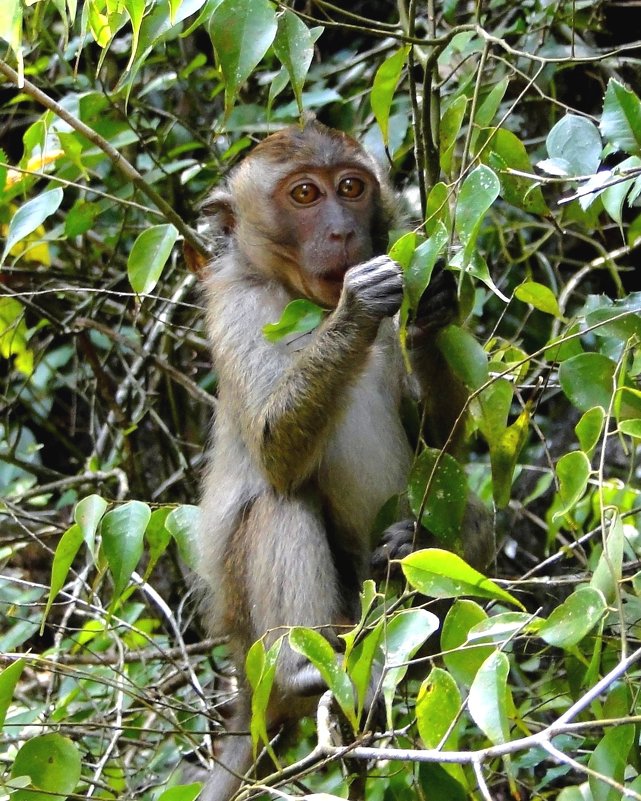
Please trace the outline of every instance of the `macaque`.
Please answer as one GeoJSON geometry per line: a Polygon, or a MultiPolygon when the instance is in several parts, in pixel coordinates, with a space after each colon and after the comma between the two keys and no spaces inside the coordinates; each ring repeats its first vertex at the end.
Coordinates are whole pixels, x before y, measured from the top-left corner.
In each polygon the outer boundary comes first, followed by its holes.
{"type": "MultiPolygon", "coordinates": [[[[398,410],[407,382],[394,318],[403,297],[401,268],[385,254],[396,211],[395,197],[374,160],[351,137],[313,121],[275,133],[259,144],[231,174],[224,188],[216,190],[204,208],[216,255],[204,274],[208,327],[219,390],[211,457],[203,488],[199,571],[207,582],[205,619],[212,635],[228,635],[240,689],[230,731],[243,733],[227,737],[201,801],[227,801],[237,790],[252,761],[249,735],[250,697],[243,673],[247,649],[261,637],[267,648],[293,626],[317,627],[338,647],[335,627],[355,624],[359,615],[359,590],[369,572],[372,553],[371,533],[377,512],[390,497],[405,491],[413,454],[398,410]],[[279,319],[286,304],[303,297],[330,310],[324,322],[312,332],[270,344],[262,333],[263,326],[279,319]]],[[[441,272],[429,287],[409,331],[410,361],[434,430],[444,443],[467,397],[434,347],[434,336],[456,313],[456,289],[449,273],[441,272]]],[[[268,715],[274,728],[312,712],[326,686],[317,670],[283,641],[268,715]]],[[[414,526],[403,522],[389,533],[384,544],[391,556],[405,548],[414,526]]],[[[483,560],[489,543],[469,544],[472,562],[483,560]]],[[[471,540],[481,527],[470,520],[471,540]]]]}

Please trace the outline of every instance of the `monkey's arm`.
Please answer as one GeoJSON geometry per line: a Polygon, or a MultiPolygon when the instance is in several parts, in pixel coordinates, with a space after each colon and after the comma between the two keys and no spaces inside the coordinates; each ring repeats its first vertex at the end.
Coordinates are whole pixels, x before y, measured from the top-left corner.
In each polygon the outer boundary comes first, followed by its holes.
{"type": "MultiPolygon", "coordinates": [[[[240,330],[247,320],[237,320],[232,324],[236,333],[218,322],[217,365],[221,371],[221,386],[231,387],[245,441],[272,486],[280,493],[287,493],[304,483],[318,464],[326,444],[330,427],[339,417],[350,387],[359,376],[383,318],[394,314],[400,305],[402,294],[402,278],[398,266],[385,255],[349,269],[346,275],[339,303],[307,346],[291,356],[260,338],[247,342],[247,333],[240,330]],[[246,344],[239,346],[234,340],[244,336],[246,344]]],[[[260,304],[254,300],[254,309],[260,304]]]]}

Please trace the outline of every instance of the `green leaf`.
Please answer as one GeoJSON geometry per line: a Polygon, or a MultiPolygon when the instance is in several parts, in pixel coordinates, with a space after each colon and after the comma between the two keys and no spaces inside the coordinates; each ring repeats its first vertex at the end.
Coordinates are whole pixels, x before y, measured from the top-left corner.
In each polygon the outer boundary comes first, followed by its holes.
{"type": "Polygon", "coordinates": [[[493,483],[492,487],[494,500],[498,508],[504,508],[509,503],[514,471],[518,457],[527,440],[531,411],[527,405],[515,422],[506,429],[497,440],[488,443],[490,447],[490,457],[493,483]]]}
{"type": "Polygon", "coordinates": [[[145,0],[124,0],[124,5],[132,25],[132,38],[130,50],[130,58],[125,69],[126,72],[131,68],[137,52],[141,27],[144,16],[145,6],[145,0]]]}
{"type": "Polygon", "coordinates": [[[202,791],[203,786],[201,782],[196,782],[191,784],[171,787],[161,793],[158,797],[157,801],[196,801],[202,791]]]}
{"type": "Polygon", "coordinates": [[[405,290],[411,309],[416,309],[423,293],[429,284],[434,267],[448,240],[448,235],[443,225],[439,224],[432,236],[418,246],[414,251],[410,263],[404,271],[405,285],[405,290]]]}
{"type": "Polygon", "coordinates": [[[264,56],[274,40],[278,27],[276,16],[273,6],[266,0],[222,0],[212,15],[209,26],[209,32],[222,72],[225,85],[225,116],[229,116],[235,99],[241,87],[264,56]]]}
{"type": "Polygon", "coordinates": [[[601,138],[597,127],[588,119],[570,114],[568,114],[556,123],[548,135],[546,142],[546,146],[549,156],[563,171],[567,176],[584,176],[596,173],[600,163],[602,146],[601,138]]]}
{"type": "Polygon", "coordinates": [[[495,380],[480,393],[474,400],[471,407],[472,413],[482,435],[490,446],[498,445],[507,427],[507,422],[512,403],[514,390],[511,382],[503,378],[495,380]]]}
{"type": "Polygon", "coordinates": [[[470,261],[481,224],[487,212],[500,193],[500,181],[492,170],[484,165],[480,165],[469,174],[464,181],[459,194],[456,211],[456,230],[464,247],[464,259],[466,263],[470,261]]]}
{"type": "Polygon", "coordinates": [[[288,336],[305,334],[319,326],[327,312],[326,310],[306,299],[297,299],[287,304],[278,322],[265,324],[262,330],[266,339],[271,342],[277,342],[288,336]]]}
{"type": "Polygon", "coordinates": [[[416,707],[417,724],[420,735],[426,748],[430,749],[438,747],[445,735],[452,729],[444,745],[444,750],[456,750],[458,745],[458,738],[457,727],[452,725],[461,711],[461,694],[453,677],[443,669],[434,667],[421,685],[417,698],[416,707]]]}
{"type": "Polygon", "coordinates": [[[641,292],[632,292],[624,298],[612,302],[609,298],[599,298],[600,306],[586,315],[586,326],[597,326],[594,331],[597,336],[612,337],[624,342],[633,337],[641,338],[641,292]]]}
{"type": "Polygon", "coordinates": [[[511,604],[523,609],[523,605],[516,598],[470,566],[460,557],[453,553],[439,549],[432,548],[414,552],[401,560],[401,565],[406,578],[412,587],[428,597],[441,598],[459,597],[464,595],[495,599],[511,604]]]}
{"type": "Polygon", "coordinates": [[[19,63],[22,64],[21,48],[22,40],[22,26],[23,8],[21,0],[3,0],[0,4],[0,38],[8,43],[15,56],[19,59],[19,63]]]}
{"type": "Polygon", "coordinates": [[[129,255],[127,268],[130,284],[135,292],[142,295],[150,293],[154,288],[170,255],[178,233],[176,228],[170,224],[164,224],[149,227],[138,236],[129,255]]]}
{"type": "Polygon", "coordinates": [[[27,376],[31,375],[33,368],[33,353],[28,347],[28,338],[29,334],[25,320],[25,310],[23,306],[17,299],[3,295],[0,299],[0,354],[3,358],[8,359],[15,355],[14,365],[16,369],[27,376]]]}
{"type": "Polygon", "coordinates": [[[8,709],[13,698],[14,691],[25,664],[25,659],[18,659],[3,670],[0,674],[0,732],[2,730],[8,709]]]}
{"type": "Polygon", "coordinates": [[[468,643],[468,635],[471,629],[489,619],[487,614],[476,602],[466,599],[458,599],[448,612],[443,623],[440,643],[445,665],[457,682],[466,687],[470,687],[478,670],[488,657],[495,650],[493,646],[480,642],[468,643]]]}
{"type": "Polygon", "coordinates": [[[582,450],[587,454],[590,455],[597,444],[601,436],[605,419],[605,411],[602,407],[598,406],[586,411],[575,426],[575,432],[582,450]]]}
{"type": "Polygon", "coordinates": [[[81,759],[77,746],[68,738],[56,733],[51,733],[31,738],[21,747],[15,757],[11,771],[11,777],[29,776],[33,789],[18,789],[12,795],[12,801],[61,801],[73,793],[80,779],[81,773],[81,759]]]}
{"type": "Polygon", "coordinates": [[[590,587],[599,590],[610,604],[616,597],[618,584],[622,579],[623,550],[625,537],[621,519],[618,514],[615,519],[609,526],[606,533],[605,547],[600,557],[590,583],[590,587]]]}
{"type": "Polygon", "coordinates": [[[474,390],[479,388],[489,380],[487,353],[475,338],[464,328],[454,325],[448,325],[438,333],[437,345],[453,372],[469,389],[474,390]]]}
{"type": "Polygon", "coordinates": [[[411,609],[401,611],[389,620],[384,630],[384,637],[383,646],[385,657],[385,672],[382,685],[382,692],[385,700],[389,726],[392,721],[392,705],[396,689],[407,673],[409,662],[419,649],[438,628],[439,624],[438,618],[431,612],[421,609],[411,609]]]}
{"type": "Polygon", "coordinates": [[[449,202],[450,189],[442,182],[438,182],[433,186],[428,195],[426,204],[425,225],[425,231],[427,236],[431,237],[438,231],[444,228],[446,232],[451,231],[451,218],[449,202]]]}
{"type": "Polygon", "coordinates": [[[279,15],[277,32],[273,44],[274,52],[287,71],[300,113],[303,114],[302,90],[314,54],[314,41],[308,28],[297,15],[286,9],[279,15]]]}
{"type": "Polygon", "coordinates": [[[410,231],[399,238],[390,249],[389,256],[400,265],[405,272],[408,269],[416,249],[417,237],[416,233],[410,231]]]}
{"type": "Polygon", "coordinates": [[[502,128],[493,132],[490,143],[482,155],[481,159],[497,172],[501,187],[501,195],[505,201],[532,214],[544,215],[550,213],[540,188],[534,179],[521,175],[510,174],[509,169],[524,173],[533,174],[532,166],[524,145],[518,137],[511,131],[502,128]]]}
{"type": "MultiPolygon", "coordinates": [[[[469,796],[463,784],[456,779],[448,770],[438,763],[422,762],[417,765],[422,797],[427,801],[468,801],[469,796]]],[[[450,767],[450,771],[455,770],[450,767]]]]}
{"type": "Polygon", "coordinates": [[[462,125],[468,101],[466,95],[459,95],[446,109],[443,114],[440,127],[440,162],[441,168],[445,174],[451,173],[453,155],[456,141],[462,125]]]}
{"type": "Polygon", "coordinates": [[[555,608],[540,628],[537,635],[550,645],[564,648],[571,648],[579,643],[594,627],[601,620],[607,609],[606,603],[602,593],[594,588],[585,586],[578,589],[571,594],[562,604],[555,608]]]}
{"type": "MultiPolygon", "coordinates": [[[[148,544],[149,554],[149,561],[145,570],[144,579],[148,578],[159,559],[165,552],[172,538],[172,534],[166,525],[167,518],[172,511],[169,507],[162,507],[152,511],[150,519],[145,531],[145,539],[148,544]]],[[[182,530],[182,526],[177,526],[182,530]]]]}
{"type": "Polygon", "coordinates": [[[355,731],[357,727],[357,720],[355,709],[354,690],[345,670],[338,662],[338,657],[331,645],[319,632],[311,629],[297,627],[292,629],[289,635],[289,641],[292,648],[306,657],[319,671],[322,677],[332,692],[337,702],[355,731]]]}
{"type": "Polygon", "coordinates": [[[549,287],[533,281],[527,281],[516,287],[514,294],[517,299],[532,306],[538,310],[558,318],[562,318],[562,315],[555,295],[549,287]]]}
{"type": "Polygon", "coordinates": [[[144,503],[137,501],[131,501],[111,510],[105,515],[101,522],[102,549],[113,577],[114,583],[114,599],[118,599],[122,594],[139,562],[143,549],[143,542],[144,532],[151,515],[149,507],[144,503]]]}
{"type": "Polygon", "coordinates": [[[630,155],[641,155],[641,102],[638,96],[618,81],[612,78],[608,82],[600,125],[601,131],[607,142],[630,155]]]}
{"type": "Polygon", "coordinates": [[[509,661],[507,656],[499,651],[495,651],[485,661],[479,669],[471,686],[468,699],[468,707],[470,714],[475,722],[493,744],[500,744],[508,741],[510,728],[508,716],[508,709],[511,705],[511,696],[507,683],[509,672],[509,661]]]}
{"type": "Polygon", "coordinates": [[[620,422],[617,429],[623,434],[633,437],[637,439],[641,439],[641,419],[633,419],[629,420],[625,420],[620,422]]]}
{"type": "Polygon", "coordinates": [[[51,569],[50,588],[40,630],[41,636],[44,630],[45,623],[53,602],[58,593],[66,582],[69,570],[84,539],[82,529],[75,523],[62,536],[55,551],[51,569]]]}
{"type": "Polygon", "coordinates": [[[72,208],[68,211],[65,220],[64,230],[66,238],[72,238],[82,235],[92,228],[97,217],[100,213],[102,209],[98,204],[89,202],[84,200],[76,202],[72,208]]]}
{"type": "Polygon", "coordinates": [[[389,141],[389,116],[396,89],[406,62],[410,48],[408,44],[402,47],[385,60],[376,71],[370,95],[372,110],[382,133],[383,141],[387,148],[389,141]]]}
{"type": "Polygon", "coordinates": [[[255,756],[261,739],[271,752],[267,712],[283,638],[279,637],[267,652],[261,639],[251,646],[246,657],[246,673],[252,688],[252,707],[250,727],[254,752],[255,756]]]}
{"type": "Polygon", "coordinates": [[[584,412],[597,406],[601,406],[605,409],[609,408],[614,388],[615,363],[604,355],[597,353],[582,353],[561,363],[559,370],[559,380],[563,391],[575,407],[584,412]]]}
{"type": "Polygon", "coordinates": [[[193,505],[181,504],[168,515],[164,524],[176,542],[180,556],[187,566],[196,571],[198,563],[198,553],[197,534],[200,521],[200,507],[193,505]]]}
{"type": "Polygon", "coordinates": [[[591,471],[590,461],[584,451],[575,451],[565,454],[557,461],[556,471],[560,486],[559,491],[561,502],[561,507],[555,511],[553,518],[555,520],[571,511],[583,495],[586,490],[591,471]]]}
{"type": "Polygon", "coordinates": [[[93,494],[78,502],[74,510],[74,519],[82,531],[84,540],[90,552],[93,553],[95,544],[95,535],[99,524],[108,506],[107,501],[97,495],[93,494]]]}
{"type": "MultiPolygon", "coordinates": [[[[588,768],[598,774],[613,780],[619,784],[623,784],[628,757],[636,738],[636,728],[633,723],[620,724],[608,729],[594,750],[588,762],[588,768]]],[[[618,801],[622,798],[620,791],[600,780],[596,776],[591,774],[588,779],[593,801],[618,801]]]]}
{"type": "MultiPolygon", "coordinates": [[[[620,227],[622,224],[622,214],[624,202],[630,191],[638,180],[638,173],[635,177],[625,180],[606,188],[601,195],[601,200],[606,211],[620,227]]],[[[626,170],[638,170],[641,166],[641,159],[637,156],[632,156],[617,165],[613,173],[613,177],[624,175],[626,170]]],[[[629,204],[631,205],[632,201],[630,197],[629,204]]]]}
{"type": "Polygon", "coordinates": [[[422,513],[421,523],[440,540],[451,545],[457,544],[465,511],[468,492],[467,480],[463,470],[454,457],[436,449],[426,448],[415,461],[411,471],[408,487],[408,496],[413,514],[417,517],[422,513]]]}
{"type": "Polygon", "coordinates": [[[63,198],[63,191],[59,187],[44,192],[22,205],[15,214],[10,222],[2,255],[0,259],[0,267],[4,262],[7,256],[14,246],[33,232],[50,216],[58,210],[63,198]]]}
{"type": "Polygon", "coordinates": [[[482,102],[478,107],[476,112],[474,121],[476,126],[483,128],[489,126],[494,118],[509,84],[509,77],[504,77],[494,86],[482,102]]]}

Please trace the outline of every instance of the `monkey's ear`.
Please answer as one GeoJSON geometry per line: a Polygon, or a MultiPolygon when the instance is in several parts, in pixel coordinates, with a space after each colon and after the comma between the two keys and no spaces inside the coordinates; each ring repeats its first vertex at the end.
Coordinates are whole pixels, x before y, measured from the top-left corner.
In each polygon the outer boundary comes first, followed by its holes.
{"type": "Polygon", "coordinates": [[[206,228],[206,235],[214,237],[219,236],[229,236],[234,232],[235,226],[235,213],[233,207],[233,201],[231,193],[225,189],[217,189],[206,198],[201,207],[206,228]]]}
{"type": "Polygon", "coordinates": [[[201,252],[197,251],[190,243],[185,240],[183,243],[183,255],[187,266],[189,270],[196,274],[197,277],[202,280],[205,275],[206,268],[210,260],[204,256],[201,252]]]}

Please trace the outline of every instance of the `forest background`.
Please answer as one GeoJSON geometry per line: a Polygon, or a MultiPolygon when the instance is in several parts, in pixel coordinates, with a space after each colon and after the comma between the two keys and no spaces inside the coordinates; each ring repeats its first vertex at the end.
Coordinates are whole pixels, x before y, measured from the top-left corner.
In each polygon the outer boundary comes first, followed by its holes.
{"type": "MultiPolygon", "coordinates": [[[[550,0],[427,3],[218,0],[1,0],[0,28],[0,797],[23,801],[70,797],[191,801],[200,790],[183,765],[207,766],[225,695],[225,645],[203,638],[190,587],[199,484],[217,386],[205,339],[198,279],[185,265],[181,240],[204,253],[196,228],[200,201],[258,139],[307,112],[354,135],[388,168],[407,209],[408,230],[396,233],[392,252],[406,272],[406,311],[416,303],[440,257],[458,277],[465,327],[450,327],[439,345],[470,391],[469,464],[425,448],[418,453],[408,492],[413,508],[454,551],[465,494],[475,490],[496,516],[498,554],[484,581],[447,554],[414,555],[404,565],[406,589],[366,586],[358,637],[346,637],[345,672],[330,676],[330,686],[355,736],[360,733],[359,705],[376,649],[385,651],[386,738],[376,741],[378,759],[360,742],[347,766],[310,719],[282,761],[290,768],[263,779],[264,799],[327,793],[345,799],[357,773],[371,801],[558,798],[562,801],[641,799],[640,699],[641,613],[639,449],[641,437],[641,295],[637,290],[641,236],[641,8],[637,1],[550,0]],[[439,596],[456,599],[441,624],[429,609],[439,596]],[[437,628],[437,655],[423,658],[420,646],[437,628]]],[[[251,656],[256,706],[252,729],[257,749],[267,740],[263,716],[272,656],[257,646],[251,656]]],[[[298,631],[297,644],[329,674],[328,657],[314,632],[298,631]]],[[[294,313],[287,325],[305,325],[294,313]]]]}

